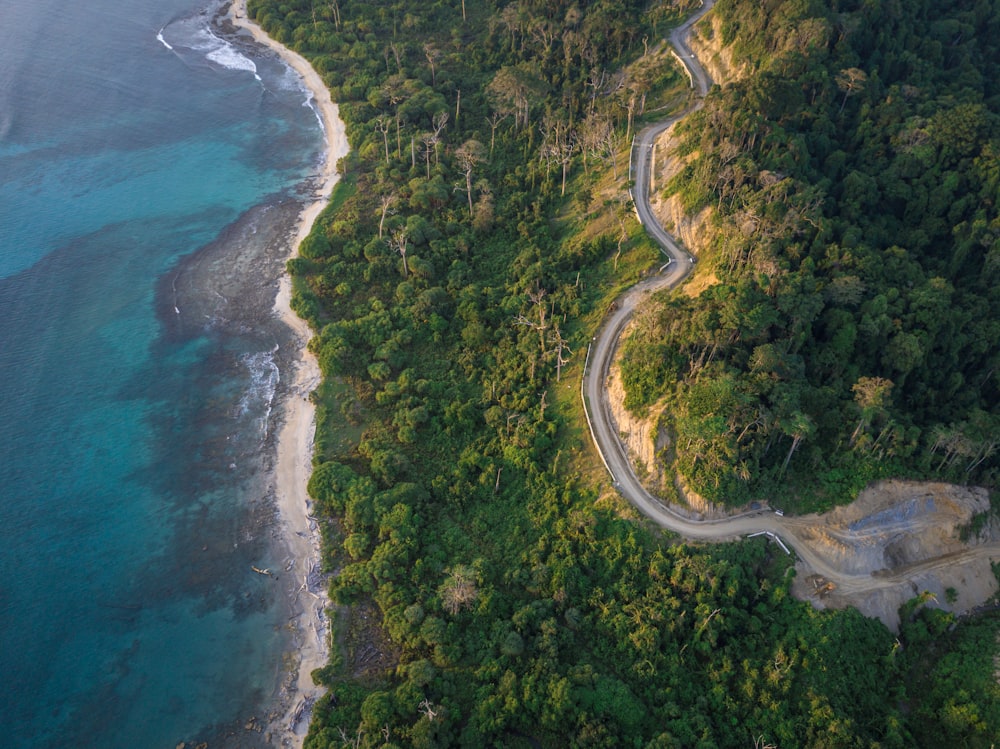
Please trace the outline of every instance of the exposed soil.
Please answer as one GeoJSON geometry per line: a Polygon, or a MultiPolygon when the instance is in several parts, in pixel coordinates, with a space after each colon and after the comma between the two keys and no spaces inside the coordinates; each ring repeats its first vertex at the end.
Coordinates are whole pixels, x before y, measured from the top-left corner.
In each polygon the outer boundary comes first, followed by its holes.
{"type": "MultiPolygon", "coordinates": [[[[1000,588],[990,562],[1000,560],[1000,519],[992,518],[975,533],[970,533],[974,517],[990,511],[989,493],[986,489],[931,482],[894,480],[878,482],[865,489],[854,502],[826,513],[780,518],[769,512],[738,511],[731,522],[718,522],[727,515],[723,508],[690,503],[699,518],[716,522],[720,541],[768,528],[795,545],[798,558],[792,592],[799,600],[809,601],[816,609],[856,607],[863,615],[878,618],[894,632],[899,628],[898,608],[910,598],[926,593],[933,594],[927,605],[962,614],[995,600],[1000,588]]],[[[655,426],[661,409],[654,409],[643,419],[627,413],[622,403],[624,393],[614,367],[608,382],[608,402],[619,436],[646,488],[660,497],[672,496],[665,488],[669,478],[656,454],[664,442],[655,426]]]]}
{"type": "MultiPolygon", "coordinates": [[[[659,451],[668,446],[670,439],[657,428],[657,422],[665,406],[655,404],[643,417],[638,417],[629,412],[624,405],[625,392],[620,370],[621,349],[619,349],[607,378],[608,401],[611,411],[611,416],[636,471],[647,487],[652,491],[660,493],[668,486],[670,479],[661,462],[656,456],[659,451]]],[[[623,330],[622,339],[626,339],[637,328],[634,320],[623,330]]],[[[648,305],[639,315],[653,310],[648,305]]]]}
{"type": "Polygon", "coordinates": [[[688,250],[697,255],[698,248],[709,243],[711,220],[715,211],[712,206],[707,206],[693,216],[685,212],[680,199],[677,195],[665,196],[664,191],[670,180],[681,172],[687,164],[696,158],[696,153],[682,159],[677,153],[677,140],[674,136],[676,123],[660,134],[655,143],[651,156],[650,172],[649,203],[652,211],[661,225],[684,245],[688,250]]]}
{"type": "Polygon", "coordinates": [[[804,559],[797,564],[798,575],[792,593],[819,608],[857,607],[866,616],[877,617],[893,630],[899,628],[898,609],[909,598],[926,592],[933,595],[930,605],[961,614],[996,597],[999,587],[989,561],[1000,558],[1000,533],[996,522],[986,523],[979,533],[963,542],[963,531],[968,529],[974,516],[989,511],[989,498],[987,490],[932,482],[886,481],[870,485],[853,503],[824,514],[789,519],[798,537],[828,564],[850,575],[885,581],[881,586],[827,583],[804,559]]]}
{"type": "MultiPolygon", "coordinates": [[[[728,540],[753,531],[770,528],[790,542],[793,538],[798,553],[797,574],[792,589],[794,595],[820,609],[855,607],[864,615],[878,618],[892,630],[899,630],[898,607],[914,596],[929,592],[933,596],[928,604],[960,615],[997,598],[1000,587],[990,561],[1000,561],[1000,519],[992,518],[974,534],[970,532],[974,517],[990,511],[989,493],[986,489],[931,482],[895,480],[873,483],[850,504],[822,514],[778,518],[771,513],[761,514],[745,508],[731,515],[733,532],[724,533],[720,524],[719,540],[728,540]]],[[[608,406],[619,437],[643,485],[656,496],[669,497],[674,494],[667,488],[671,479],[657,454],[666,444],[656,425],[663,407],[655,406],[641,419],[623,408],[624,392],[615,363],[607,380],[608,406]]],[[[725,509],[694,501],[681,487],[677,489],[700,519],[719,522],[729,514],[725,509]]]]}
{"type": "Polygon", "coordinates": [[[714,14],[710,14],[694,27],[687,43],[714,82],[730,82],[738,80],[748,74],[747,66],[736,63],[731,48],[721,46],[722,35],[720,29],[723,20],[714,14]]]}

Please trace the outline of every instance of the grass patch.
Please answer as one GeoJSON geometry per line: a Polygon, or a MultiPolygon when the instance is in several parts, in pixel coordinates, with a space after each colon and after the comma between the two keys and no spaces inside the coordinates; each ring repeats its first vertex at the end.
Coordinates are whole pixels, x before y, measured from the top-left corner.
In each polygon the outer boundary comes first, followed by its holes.
{"type": "Polygon", "coordinates": [[[317,407],[316,416],[316,435],[313,462],[317,464],[332,460],[345,460],[355,451],[364,429],[365,413],[363,406],[356,398],[350,386],[341,378],[326,378],[310,396],[317,407]]]}

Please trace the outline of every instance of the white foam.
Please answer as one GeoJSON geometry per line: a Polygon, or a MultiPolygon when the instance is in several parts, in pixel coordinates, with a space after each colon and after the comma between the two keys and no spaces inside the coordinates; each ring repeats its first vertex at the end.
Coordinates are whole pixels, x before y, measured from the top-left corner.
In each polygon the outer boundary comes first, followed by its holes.
{"type": "Polygon", "coordinates": [[[267,440],[270,416],[275,395],[280,378],[278,367],[273,358],[279,347],[275,346],[274,350],[249,354],[242,356],[242,362],[250,374],[250,384],[241,398],[238,408],[239,416],[248,415],[256,419],[261,441],[267,440]]]}
{"type": "Polygon", "coordinates": [[[208,33],[220,45],[206,52],[207,59],[227,69],[245,71],[252,73],[257,81],[261,81],[255,63],[237,50],[234,46],[208,33]]]}
{"type": "Polygon", "coordinates": [[[209,61],[219,66],[231,70],[251,72],[256,80],[261,81],[255,63],[232,44],[214,34],[203,15],[180,20],[170,25],[169,30],[173,44],[166,41],[163,28],[156,37],[169,49],[174,50],[177,46],[186,48],[201,54],[209,61]]]}
{"type": "Polygon", "coordinates": [[[163,35],[164,29],[161,28],[157,35],[157,40],[161,42],[167,49],[173,51],[173,47],[167,42],[163,35]]]}
{"type": "Polygon", "coordinates": [[[320,130],[324,132],[324,124],[320,110],[316,105],[314,96],[311,91],[307,90],[307,94],[303,106],[308,107],[314,114],[320,130]]]}
{"type": "Polygon", "coordinates": [[[282,60],[282,67],[283,73],[278,79],[276,85],[279,90],[300,92],[306,96],[309,92],[300,74],[296,71],[286,62],[282,60]]]}
{"type": "Polygon", "coordinates": [[[278,79],[277,86],[280,90],[296,92],[303,96],[302,106],[310,109],[313,113],[321,130],[325,130],[321,112],[319,108],[316,104],[314,95],[312,91],[306,84],[301,75],[292,67],[283,61],[284,74],[278,79]]]}

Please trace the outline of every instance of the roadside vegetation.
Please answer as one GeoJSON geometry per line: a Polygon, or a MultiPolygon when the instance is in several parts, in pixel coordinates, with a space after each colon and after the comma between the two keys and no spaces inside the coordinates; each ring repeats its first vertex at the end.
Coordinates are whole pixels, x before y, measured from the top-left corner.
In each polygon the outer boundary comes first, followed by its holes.
{"type": "MultiPolygon", "coordinates": [[[[912,746],[901,644],[880,623],[853,612],[819,612],[790,598],[790,560],[763,540],[701,548],[687,546],[647,528],[607,487],[581,418],[579,380],[588,340],[617,292],[657,265],[658,255],[636,224],[626,198],[628,143],[649,106],[685,100],[688,80],[678,68],[643,64],[661,37],[697,3],[525,0],[510,3],[251,0],[250,12],[272,36],[307,56],[339,101],[353,151],[342,166],[349,174],[294,262],[294,307],[317,331],[311,344],[323,371],[315,468],[310,487],[322,523],[332,596],[341,604],[334,661],[314,675],[331,689],[316,708],[306,746],[685,746],[912,746]]],[[[939,617],[926,607],[913,611],[914,631],[941,634],[939,617]]]]}

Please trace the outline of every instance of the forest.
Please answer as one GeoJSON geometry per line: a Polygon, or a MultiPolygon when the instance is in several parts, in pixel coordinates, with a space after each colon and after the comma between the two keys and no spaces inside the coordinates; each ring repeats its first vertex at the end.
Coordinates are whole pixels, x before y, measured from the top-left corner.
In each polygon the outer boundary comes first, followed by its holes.
{"type": "MultiPolygon", "coordinates": [[[[626,0],[429,1],[250,0],[249,11],[270,35],[308,57],[340,105],[352,149],[333,199],[291,265],[294,307],[316,332],[310,344],[323,370],[311,493],[323,526],[325,563],[336,608],[332,663],[313,674],[330,692],[315,707],[306,748],[461,746],[838,747],[987,746],[1000,731],[997,688],[991,674],[997,622],[988,615],[958,623],[920,596],[908,604],[899,636],[854,611],[818,611],[791,598],[792,563],[763,540],[694,547],[649,527],[609,488],[585,431],[578,389],[587,342],[618,292],[658,266],[657,254],[626,202],[628,145],[639,124],[683,110],[689,100],[687,79],[659,41],[699,3],[626,0]]],[[[713,201],[723,222],[750,208],[760,229],[707,249],[697,271],[720,278],[697,298],[659,299],[657,356],[632,357],[637,410],[660,398],[672,398],[677,469],[742,501],[784,476],[804,490],[811,475],[839,499],[857,479],[899,467],[991,481],[997,464],[985,440],[996,431],[996,321],[990,319],[997,227],[988,164],[996,106],[984,50],[998,9],[930,4],[769,2],[718,2],[725,38],[755,69],[746,81],[716,90],[685,129],[691,166],[673,185],[692,210],[713,201]],[[892,156],[903,135],[875,120],[899,113],[918,130],[906,195],[891,197],[874,156],[892,156]],[[891,60],[925,43],[939,51],[936,60],[920,49],[910,55],[916,93],[890,95],[891,60]],[[700,407],[753,424],[735,444],[700,407]],[[921,169],[925,159],[944,159],[950,193],[921,169]],[[840,87],[830,66],[858,69],[866,78],[840,87]],[[940,113],[961,106],[979,114],[972,128],[940,113]],[[926,221],[923,245],[908,234],[907,211],[926,221]],[[937,117],[968,137],[945,148],[937,117]],[[958,65],[968,100],[944,91],[958,65]],[[682,453],[700,420],[707,447],[682,453]],[[787,414],[800,414],[806,433],[796,440],[787,414]],[[813,125],[828,149],[811,157],[813,125]],[[840,209],[841,192],[867,204],[840,209]]]]}
{"type": "Polygon", "coordinates": [[[673,464],[695,491],[710,501],[734,505],[765,496],[782,497],[789,506],[818,511],[848,500],[875,478],[908,476],[996,487],[1000,473],[1000,206],[1000,17],[996,2],[921,2],[809,3],[765,3],[764,8],[722,0],[716,5],[718,45],[729,47],[748,75],[708,95],[704,108],[682,123],[679,148],[686,165],[665,189],[693,213],[711,206],[714,222],[701,261],[715,282],[698,296],[678,295],[662,298],[660,312],[632,339],[625,365],[632,409],[640,412],[663,397],[669,403],[663,426],[674,438],[673,464]]]}

